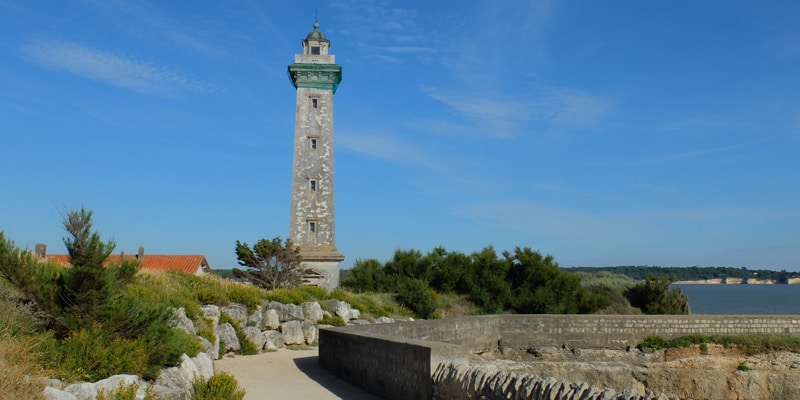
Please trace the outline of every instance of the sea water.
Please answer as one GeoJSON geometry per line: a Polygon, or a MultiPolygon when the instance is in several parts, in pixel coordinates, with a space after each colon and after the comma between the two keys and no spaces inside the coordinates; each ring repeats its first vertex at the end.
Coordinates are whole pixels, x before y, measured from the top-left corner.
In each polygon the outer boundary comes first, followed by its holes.
{"type": "Polygon", "coordinates": [[[688,296],[691,314],[769,314],[773,315],[800,314],[800,285],[773,284],[769,285],[747,284],[680,284],[672,286],[681,289],[682,292],[688,296]]]}

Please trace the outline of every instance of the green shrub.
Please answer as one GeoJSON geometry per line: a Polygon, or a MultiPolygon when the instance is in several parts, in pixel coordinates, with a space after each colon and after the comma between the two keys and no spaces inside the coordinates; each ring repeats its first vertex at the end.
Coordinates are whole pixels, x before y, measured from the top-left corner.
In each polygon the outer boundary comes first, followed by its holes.
{"type": "Polygon", "coordinates": [[[223,372],[212,376],[207,380],[201,377],[197,378],[193,383],[195,391],[194,400],[242,400],[246,394],[244,390],[239,388],[237,380],[230,374],[223,372]]]}
{"type": "Polygon", "coordinates": [[[46,310],[52,310],[55,306],[58,290],[57,284],[64,268],[54,262],[40,262],[28,251],[21,250],[14,245],[13,241],[5,238],[4,233],[0,231],[0,276],[20,291],[22,296],[35,300],[39,307],[46,310]]]}
{"type": "Polygon", "coordinates": [[[175,309],[184,308],[187,317],[191,319],[196,319],[203,315],[201,308],[201,304],[206,304],[199,302],[196,295],[192,291],[190,286],[181,278],[179,274],[165,273],[155,273],[145,272],[137,275],[128,290],[140,298],[154,304],[162,304],[175,309]]]}
{"type": "Polygon", "coordinates": [[[230,323],[234,328],[238,329],[239,327],[239,323],[232,317],[226,313],[221,313],[218,323],[220,325],[226,323],[230,323]]]}
{"type": "Polygon", "coordinates": [[[219,349],[219,351],[217,355],[217,359],[221,359],[225,356],[227,347],[227,343],[223,340],[220,340],[219,349]]]}
{"type": "Polygon", "coordinates": [[[328,293],[326,289],[322,287],[316,286],[299,286],[296,290],[301,293],[305,301],[316,301],[323,300],[328,298],[328,293]]]}
{"type": "Polygon", "coordinates": [[[148,368],[148,351],[146,343],[138,339],[126,339],[110,334],[99,325],[95,325],[75,331],[68,337],[55,345],[50,356],[50,367],[55,370],[58,377],[70,381],[96,381],[117,374],[145,375],[148,368]]]}
{"type": "Polygon", "coordinates": [[[632,306],[639,308],[646,314],[688,314],[689,310],[688,297],[678,288],[670,289],[670,285],[674,281],[674,277],[666,276],[656,277],[652,274],[649,274],[644,282],[639,283],[626,291],[625,294],[632,306]]]}
{"type": "Polygon", "coordinates": [[[141,376],[146,379],[155,379],[158,375],[163,367],[168,367],[177,366],[181,361],[182,354],[186,354],[191,357],[195,356],[204,349],[202,344],[197,337],[175,328],[167,328],[163,326],[155,326],[151,333],[143,335],[147,347],[148,359],[148,368],[141,376]]]}
{"type": "Polygon", "coordinates": [[[705,343],[701,343],[699,347],[700,350],[702,355],[708,355],[709,353],[708,345],[705,343]]]}
{"type": "Polygon", "coordinates": [[[302,292],[295,289],[280,288],[268,291],[265,296],[265,301],[275,301],[284,304],[296,304],[298,305],[304,302],[305,298],[302,292]]]}
{"type": "Polygon", "coordinates": [[[208,318],[203,317],[194,321],[197,335],[206,339],[213,343],[216,339],[215,333],[213,327],[213,321],[208,318]]]}
{"type": "Polygon", "coordinates": [[[737,370],[740,371],[749,371],[752,369],[744,362],[742,362],[738,365],[737,370]]]}
{"type": "Polygon", "coordinates": [[[228,305],[230,301],[227,297],[219,279],[211,279],[214,277],[204,276],[197,276],[185,273],[177,272],[171,272],[167,275],[170,279],[174,279],[182,285],[189,289],[191,296],[197,303],[204,304],[213,304],[223,306],[228,305]]]}
{"type": "Polygon", "coordinates": [[[230,285],[226,288],[225,292],[229,301],[246,305],[249,312],[255,311],[261,304],[265,295],[264,290],[254,286],[236,283],[230,285]]]}
{"type": "MultiPolygon", "coordinates": [[[[236,333],[238,339],[240,343],[240,349],[236,354],[247,355],[252,355],[257,354],[261,351],[249,340],[237,321],[236,321],[231,317],[228,314],[222,313],[220,317],[219,324],[228,323],[232,325],[236,333]]],[[[222,353],[222,347],[222,343],[220,346],[222,353]]],[[[223,355],[225,354],[221,354],[220,357],[223,355]]]]}
{"type": "MultiPolygon", "coordinates": [[[[103,390],[99,391],[96,400],[137,400],[137,393],[140,387],[138,384],[125,386],[121,383],[119,387],[107,393],[103,390]]],[[[145,390],[145,396],[140,400],[158,400],[159,398],[152,392],[152,385],[145,390]]]]}
{"type": "Polygon", "coordinates": [[[318,322],[320,323],[319,324],[325,325],[340,326],[346,326],[347,324],[340,316],[336,315],[328,316],[330,315],[324,315],[322,320],[318,322]]]}
{"type": "Polygon", "coordinates": [[[261,349],[257,348],[255,344],[247,338],[246,334],[240,329],[236,329],[236,333],[240,343],[240,349],[238,353],[242,355],[254,355],[259,353],[261,349]]]}
{"type": "Polygon", "coordinates": [[[433,317],[438,307],[437,296],[436,292],[431,289],[426,282],[418,279],[405,279],[399,286],[398,294],[396,296],[397,301],[414,312],[418,318],[428,319],[433,317]]]}
{"type": "Polygon", "coordinates": [[[649,336],[637,347],[642,348],[651,348],[656,350],[673,347],[685,347],[699,344],[702,350],[704,344],[711,343],[721,345],[728,347],[736,347],[744,351],[744,353],[750,355],[777,351],[800,352],[800,337],[788,335],[754,334],[755,335],[721,336],[691,335],[679,337],[669,340],[663,338],[659,336],[649,336]]]}
{"type": "Polygon", "coordinates": [[[335,300],[344,301],[362,312],[362,314],[367,314],[375,316],[389,316],[393,314],[411,315],[407,310],[403,310],[397,303],[393,294],[383,293],[371,293],[367,292],[361,293],[354,293],[339,289],[335,289],[329,295],[329,299],[335,300]]]}
{"type": "Polygon", "coordinates": [[[669,341],[660,336],[654,335],[650,335],[641,343],[637,346],[641,349],[646,348],[650,348],[654,350],[658,350],[663,349],[669,347],[669,341]]]}

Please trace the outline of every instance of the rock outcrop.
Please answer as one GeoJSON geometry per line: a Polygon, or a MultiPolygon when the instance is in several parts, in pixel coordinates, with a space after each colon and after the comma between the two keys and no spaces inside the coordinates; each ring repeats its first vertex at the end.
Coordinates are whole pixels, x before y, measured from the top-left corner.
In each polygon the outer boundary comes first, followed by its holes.
{"type": "Polygon", "coordinates": [[[669,397],[662,393],[657,394],[649,393],[643,394],[631,389],[619,392],[610,388],[602,388],[585,383],[560,381],[552,377],[544,378],[523,372],[510,371],[497,364],[489,364],[477,365],[441,363],[433,374],[434,388],[434,399],[441,400],[480,399],[485,400],[500,399],[527,400],[664,400],[680,399],[676,397],[669,397]]]}
{"type": "Polygon", "coordinates": [[[439,365],[433,376],[436,399],[472,398],[477,399],[549,399],[558,400],[589,399],[664,399],[753,400],[800,399],[800,354],[784,352],[756,355],[746,355],[735,349],[708,344],[704,350],[694,347],[645,352],[636,349],[622,350],[582,349],[546,347],[528,349],[524,351],[488,354],[474,358],[467,364],[444,363],[439,365]],[[497,359],[511,356],[515,360],[497,359]]]}
{"type": "Polygon", "coordinates": [[[47,400],[88,400],[95,399],[100,392],[109,393],[120,388],[134,385],[138,386],[137,398],[144,398],[146,392],[150,392],[158,398],[169,398],[175,400],[190,400],[193,396],[193,381],[197,376],[207,379],[214,374],[213,362],[206,353],[200,353],[195,357],[191,358],[184,354],[180,366],[163,369],[155,382],[148,382],[135,375],[117,375],[92,383],[82,382],[62,385],[57,381],[51,382],[51,386],[45,388],[44,395],[47,400]]]}
{"type": "MultiPolygon", "coordinates": [[[[81,382],[65,385],[57,380],[50,380],[50,384],[44,391],[45,398],[49,400],[86,400],[96,398],[99,392],[103,391],[107,393],[125,386],[138,385],[137,398],[143,398],[147,389],[158,398],[170,398],[174,400],[192,399],[193,395],[193,380],[197,377],[210,378],[214,373],[213,360],[228,352],[237,351],[242,347],[237,329],[259,350],[274,350],[289,345],[313,344],[318,339],[318,329],[316,323],[323,319],[325,313],[318,302],[307,302],[300,305],[271,302],[263,305],[250,314],[244,304],[232,303],[225,307],[206,305],[201,308],[206,322],[211,326],[215,336],[213,343],[206,338],[198,336],[205,350],[192,358],[184,354],[180,366],[163,369],[155,382],[147,382],[134,375],[117,375],[92,383],[81,382]],[[229,317],[239,326],[235,326],[228,322],[219,324],[222,313],[229,317]]],[[[171,326],[196,336],[198,330],[183,308],[175,309],[171,326]]],[[[342,318],[353,323],[367,322],[358,319],[361,313],[345,302],[338,302],[336,306],[342,318]]],[[[394,320],[383,318],[380,322],[389,322],[394,320]]]]}

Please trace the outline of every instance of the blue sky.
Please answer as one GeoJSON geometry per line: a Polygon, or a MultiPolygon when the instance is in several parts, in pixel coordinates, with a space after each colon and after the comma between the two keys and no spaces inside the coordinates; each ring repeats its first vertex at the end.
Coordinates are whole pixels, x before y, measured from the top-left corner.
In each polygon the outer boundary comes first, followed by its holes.
{"type": "Polygon", "coordinates": [[[550,2],[546,1],[158,1],[96,0],[30,1],[0,0],[0,230],[24,249],[45,242],[50,253],[64,253],[60,212],[83,205],[94,211],[97,231],[118,243],[117,250],[132,254],[142,244],[148,253],[205,254],[214,269],[234,267],[234,242],[288,236],[295,94],[285,72],[317,16],[343,71],[343,81],[335,97],[337,244],[348,268],[357,259],[387,260],[397,248],[428,251],[437,246],[469,254],[491,244],[500,251],[523,245],[554,256],[561,266],[651,265],[670,266],[727,266],[800,271],[800,3],[793,1],[550,2]]]}

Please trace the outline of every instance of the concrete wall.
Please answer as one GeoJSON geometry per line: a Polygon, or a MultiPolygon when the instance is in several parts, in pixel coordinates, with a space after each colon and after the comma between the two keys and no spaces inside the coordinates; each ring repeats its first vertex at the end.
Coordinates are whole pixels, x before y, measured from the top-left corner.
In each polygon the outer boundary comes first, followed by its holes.
{"type": "Polygon", "coordinates": [[[649,335],[655,334],[667,338],[696,334],[726,335],[758,334],[762,333],[800,335],[800,315],[780,316],[748,316],[700,315],[667,316],[621,315],[490,315],[482,316],[321,329],[319,341],[320,364],[340,377],[386,399],[430,399],[433,392],[431,374],[442,361],[466,361],[471,354],[500,347],[521,348],[541,346],[562,346],[585,348],[622,348],[637,344],[649,335]]]}

